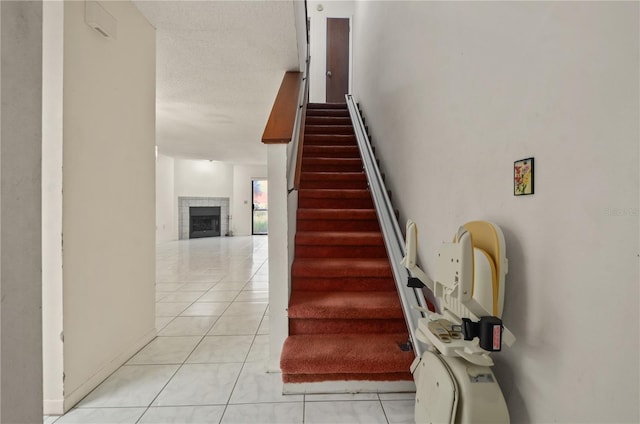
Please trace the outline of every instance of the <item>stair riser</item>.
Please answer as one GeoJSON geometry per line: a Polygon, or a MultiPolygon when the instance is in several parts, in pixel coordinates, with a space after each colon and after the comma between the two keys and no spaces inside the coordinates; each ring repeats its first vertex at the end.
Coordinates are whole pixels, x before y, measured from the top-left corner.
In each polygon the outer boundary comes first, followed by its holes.
{"type": "Polygon", "coordinates": [[[303,148],[303,158],[345,158],[360,159],[360,153],[357,147],[343,146],[310,146],[305,144],[303,148]]]}
{"type": "Polygon", "coordinates": [[[289,319],[289,335],[312,334],[334,334],[347,333],[366,334],[397,333],[406,331],[406,325],[404,319],[387,320],[371,319],[356,320],[318,319],[289,319]]]}
{"type": "MultiPolygon", "coordinates": [[[[336,381],[356,381],[360,380],[365,382],[378,381],[383,384],[389,382],[406,382],[412,385],[413,381],[413,377],[410,372],[390,373],[354,373],[324,374],[319,373],[311,374],[302,374],[282,373],[283,384],[306,383],[336,381]]],[[[396,390],[400,391],[404,390],[396,390]]]]}
{"type": "Polygon", "coordinates": [[[307,115],[305,122],[306,125],[345,125],[347,126],[352,125],[351,119],[348,117],[323,116],[315,116],[311,115],[311,116],[307,115]]]}
{"type": "Polygon", "coordinates": [[[303,160],[303,168],[309,172],[358,172],[362,170],[362,164],[344,164],[340,163],[330,164],[309,164],[305,165],[303,160]]]}
{"type": "Polygon", "coordinates": [[[307,117],[312,116],[322,116],[343,117],[350,117],[348,109],[315,109],[307,108],[306,113],[307,117]]]}
{"type": "Polygon", "coordinates": [[[305,198],[301,196],[299,199],[299,207],[302,208],[336,209],[369,209],[373,208],[373,203],[371,199],[362,199],[354,198],[356,199],[342,198],[305,198]]]}
{"type": "Polygon", "coordinates": [[[387,257],[386,251],[384,246],[314,246],[304,245],[300,246],[296,245],[295,251],[296,257],[303,258],[326,258],[330,257],[351,258],[383,258],[387,257]]]}
{"type": "Polygon", "coordinates": [[[366,180],[356,179],[345,181],[335,181],[327,180],[323,181],[315,180],[307,180],[301,179],[300,184],[300,189],[365,189],[369,186],[366,180]]]}
{"type": "Polygon", "coordinates": [[[349,135],[354,134],[354,128],[350,125],[305,125],[305,136],[308,134],[336,134],[349,135]]]}
{"type": "Polygon", "coordinates": [[[313,110],[328,110],[326,109],[333,110],[348,110],[346,103],[321,103],[309,102],[307,108],[313,110]]]}
{"type": "MultiPolygon", "coordinates": [[[[323,148],[319,149],[314,146],[305,146],[304,149],[304,154],[305,158],[312,159],[360,159],[360,154],[357,150],[345,149],[339,149],[323,148]]],[[[324,169],[319,169],[320,172],[324,171],[324,169]]]]}
{"type": "Polygon", "coordinates": [[[357,146],[357,141],[354,135],[332,135],[310,134],[306,134],[304,138],[304,145],[314,145],[333,146],[342,145],[353,146],[357,146]]]}
{"type": "Polygon", "coordinates": [[[292,277],[292,290],[311,291],[395,291],[395,284],[393,279],[389,277],[385,278],[367,277],[321,278],[323,277],[292,277]]]}

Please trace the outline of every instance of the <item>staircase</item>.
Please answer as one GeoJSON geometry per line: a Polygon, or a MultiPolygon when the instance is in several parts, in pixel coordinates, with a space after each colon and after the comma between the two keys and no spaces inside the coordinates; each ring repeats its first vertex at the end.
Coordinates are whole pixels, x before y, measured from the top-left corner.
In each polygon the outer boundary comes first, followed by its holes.
{"type": "Polygon", "coordinates": [[[401,391],[414,389],[410,368],[415,353],[400,348],[408,339],[407,330],[377,218],[346,104],[308,104],[298,202],[295,254],[291,272],[292,284],[288,311],[289,321],[289,336],[284,343],[281,362],[286,393],[358,391],[401,391]]]}

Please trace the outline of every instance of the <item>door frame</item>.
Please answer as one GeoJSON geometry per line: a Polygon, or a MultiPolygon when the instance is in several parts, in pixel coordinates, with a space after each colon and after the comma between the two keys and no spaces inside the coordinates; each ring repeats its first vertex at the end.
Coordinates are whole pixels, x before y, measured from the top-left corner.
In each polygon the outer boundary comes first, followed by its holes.
{"type": "MultiPolygon", "coordinates": [[[[251,178],[251,204],[252,202],[251,211],[251,235],[268,235],[268,217],[267,220],[267,232],[256,232],[255,229],[254,213],[256,209],[254,199],[254,181],[264,181],[268,183],[268,178],[251,178]]],[[[258,209],[263,210],[267,212],[267,218],[268,216],[268,184],[267,187],[267,209],[258,209]]]]}
{"type": "Polygon", "coordinates": [[[352,93],[353,57],[353,47],[352,28],[353,20],[351,16],[347,17],[333,16],[326,16],[324,27],[325,32],[324,43],[325,50],[324,55],[324,68],[323,72],[324,90],[324,96],[325,102],[328,102],[327,94],[328,88],[327,84],[328,60],[329,49],[328,48],[328,34],[329,19],[337,19],[346,20],[348,23],[348,40],[347,44],[348,49],[347,62],[348,69],[347,70],[347,89],[346,94],[352,93]]]}

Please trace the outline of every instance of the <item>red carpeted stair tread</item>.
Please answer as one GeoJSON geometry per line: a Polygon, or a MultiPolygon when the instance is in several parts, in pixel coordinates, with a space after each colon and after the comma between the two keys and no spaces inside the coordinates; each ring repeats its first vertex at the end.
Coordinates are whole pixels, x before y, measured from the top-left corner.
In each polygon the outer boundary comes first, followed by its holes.
{"type": "Polygon", "coordinates": [[[331,116],[350,117],[348,109],[316,109],[307,107],[306,116],[331,116]]]}
{"type": "Polygon", "coordinates": [[[360,159],[360,153],[357,146],[341,145],[305,145],[303,148],[303,154],[305,158],[309,157],[338,158],[351,158],[360,159]]]}
{"type": "Polygon", "coordinates": [[[347,106],[346,103],[308,103],[307,108],[310,109],[342,109],[347,110],[347,106]]]}
{"type": "Polygon", "coordinates": [[[389,319],[402,318],[403,314],[396,291],[361,292],[343,292],[297,291],[291,294],[288,311],[288,317],[293,318],[320,319],[327,318],[341,319],[345,320],[374,318],[379,319],[389,319]]]}
{"type": "Polygon", "coordinates": [[[315,291],[391,291],[395,290],[395,283],[392,277],[356,276],[334,278],[330,277],[326,278],[322,276],[311,277],[297,276],[292,276],[292,290],[315,291]]]}
{"type": "Polygon", "coordinates": [[[340,245],[355,246],[359,245],[378,246],[384,246],[384,242],[382,234],[379,232],[306,232],[298,231],[295,238],[296,244],[327,245],[340,245]]]}
{"type": "Polygon", "coordinates": [[[300,189],[312,189],[316,188],[321,189],[366,189],[368,186],[366,175],[362,171],[358,172],[302,172],[300,180],[300,189]]]}
{"type": "Polygon", "coordinates": [[[349,333],[366,334],[399,333],[406,332],[406,324],[404,319],[352,319],[348,320],[327,318],[329,319],[305,319],[289,318],[289,335],[310,334],[328,334],[349,333]]]}
{"type": "Polygon", "coordinates": [[[408,338],[407,333],[393,333],[391,334],[351,334],[301,335],[289,336],[285,341],[280,364],[283,374],[356,374],[361,375],[363,380],[367,380],[366,375],[381,373],[407,373],[410,380],[410,367],[415,355],[412,351],[402,351],[399,345],[407,342],[408,338]]]}
{"type": "Polygon", "coordinates": [[[352,125],[350,116],[345,117],[335,116],[318,116],[308,115],[305,121],[306,125],[352,125]]]}
{"type": "Polygon", "coordinates": [[[305,125],[305,135],[308,134],[354,134],[354,130],[353,125],[349,124],[347,125],[305,125]]]}
{"type": "Polygon", "coordinates": [[[352,209],[370,209],[374,207],[372,199],[368,190],[360,189],[347,189],[343,190],[335,189],[300,189],[298,192],[298,207],[303,208],[318,208],[337,209],[341,208],[352,209]]]}
{"type": "Polygon", "coordinates": [[[303,169],[307,172],[362,172],[362,161],[358,158],[333,158],[311,157],[303,158],[303,169]]]}
{"type": "Polygon", "coordinates": [[[298,209],[297,214],[297,229],[300,231],[380,231],[380,229],[374,209],[348,209],[298,209]]]}
{"type": "Polygon", "coordinates": [[[335,146],[342,145],[353,146],[357,146],[357,141],[355,135],[333,134],[305,134],[304,141],[304,146],[314,145],[335,146]]]}
{"type": "Polygon", "coordinates": [[[325,278],[358,277],[373,277],[377,278],[392,277],[391,267],[387,258],[376,258],[372,259],[360,258],[296,258],[293,263],[291,272],[294,277],[314,277],[321,276],[325,278]]]}
{"type": "Polygon", "coordinates": [[[376,210],[372,209],[307,209],[301,208],[297,210],[297,219],[302,220],[353,220],[360,221],[377,220],[376,210]]]}

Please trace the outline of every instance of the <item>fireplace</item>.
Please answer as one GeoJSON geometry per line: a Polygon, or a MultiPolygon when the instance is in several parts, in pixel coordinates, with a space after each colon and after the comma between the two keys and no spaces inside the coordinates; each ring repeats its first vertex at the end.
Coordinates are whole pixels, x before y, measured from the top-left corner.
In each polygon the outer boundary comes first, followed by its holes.
{"type": "Polygon", "coordinates": [[[189,238],[215,237],[221,235],[220,214],[221,216],[220,207],[189,207],[189,238]]]}

